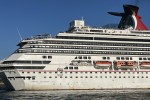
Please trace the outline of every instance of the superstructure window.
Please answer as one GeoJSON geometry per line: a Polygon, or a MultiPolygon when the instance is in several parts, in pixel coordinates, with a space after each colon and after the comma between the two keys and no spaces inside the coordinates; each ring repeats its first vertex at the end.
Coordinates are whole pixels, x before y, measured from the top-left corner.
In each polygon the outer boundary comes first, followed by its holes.
{"type": "Polygon", "coordinates": [[[73,69],[73,67],[69,67],[69,69],[73,69]]]}
{"type": "Polygon", "coordinates": [[[78,67],[74,67],[74,69],[78,69],[78,67]]]}
{"type": "Polygon", "coordinates": [[[120,57],[115,58],[118,60],[120,60],[120,57]]]}
{"type": "Polygon", "coordinates": [[[46,59],[48,57],[46,56],[42,56],[43,59],[46,59]]]}
{"type": "Polygon", "coordinates": [[[106,57],[103,57],[104,60],[106,60],[106,57]]]}
{"type": "Polygon", "coordinates": [[[139,60],[142,60],[142,58],[139,58],[139,60]]]}
{"type": "Polygon", "coordinates": [[[48,56],[48,59],[52,59],[52,56],[48,56]]]}
{"type": "Polygon", "coordinates": [[[83,59],[87,59],[86,55],[85,57],[84,55],[83,59]]]}
{"type": "Polygon", "coordinates": [[[88,57],[88,59],[91,59],[91,57],[88,57]]]}
{"type": "Polygon", "coordinates": [[[82,56],[77,57],[80,59],[82,59],[82,56]]]}
{"type": "Polygon", "coordinates": [[[147,58],[143,58],[143,60],[147,60],[147,58]]]}

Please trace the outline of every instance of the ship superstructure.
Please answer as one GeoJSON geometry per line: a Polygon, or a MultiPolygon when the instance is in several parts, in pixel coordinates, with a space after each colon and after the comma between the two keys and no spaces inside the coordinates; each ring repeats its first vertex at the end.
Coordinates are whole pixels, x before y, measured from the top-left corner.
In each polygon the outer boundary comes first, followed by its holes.
{"type": "Polygon", "coordinates": [[[150,32],[141,20],[141,18],[138,14],[138,7],[131,5],[124,5],[125,13],[121,13],[109,12],[110,14],[123,17],[122,18],[117,29],[100,28],[96,28],[85,26],[84,20],[75,20],[70,23],[69,29],[65,32],[61,32],[56,35],[56,37],[52,37],[48,34],[37,35],[27,39],[23,40],[18,44],[19,48],[11,55],[7,58],[1,61],[0,68],[2,71],[0,75],[4,83],[9,90],[37,90],[60,89],[112,89],[135,88],[149,88],[150,86],[150,36],[150,32]]]}

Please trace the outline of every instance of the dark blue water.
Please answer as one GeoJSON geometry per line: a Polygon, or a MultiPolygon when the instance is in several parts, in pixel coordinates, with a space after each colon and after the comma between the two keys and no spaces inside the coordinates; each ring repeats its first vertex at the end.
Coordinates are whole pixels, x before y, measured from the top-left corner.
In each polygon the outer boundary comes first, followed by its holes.
{"type": "Polygon", "coordinates": [[[42,91],[12,91],[0,90],[0,100],[150,100],[150,90],[60,90],[42,91]]]}

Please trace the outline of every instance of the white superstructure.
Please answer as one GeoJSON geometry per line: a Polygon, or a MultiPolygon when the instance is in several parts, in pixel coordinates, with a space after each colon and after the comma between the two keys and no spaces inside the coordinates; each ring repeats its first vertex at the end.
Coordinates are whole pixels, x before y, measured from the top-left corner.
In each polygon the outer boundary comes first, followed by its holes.
{"type": "MultiPolygon", "coordinates": [[[[1,71],[0,75],[4,83],[9,90],[38,90],[61,89],[112,89],[135,88],[150,88],[150,30],[145,30],[145,26],[140,26],[138,20],[134,23],[134,20],[136,20],[137,16],[133,14],[132,16],[130,15],[127,19],[122,15],[123,18],[120,23],[118,29],[95,28],[84,25],[84,20],[75,20],[71,22],[68,31],[59,33],[54,38],[47,34],[37,35],[27,39],[23,40],[18,44],[19,48],[11,55],[7,58],[1,61],[0,67],[1,71]],[[128,20],[132,20],[133,23],[129,22],[128,20]],[[124,23],[124,19],[127,23],[124,23]],[[135,18],[130,18],[133,16],[135,18]]],[[[129,8],[131,9],[137,6],[125,5],[124,4],[124,8],[129,8]]]]}

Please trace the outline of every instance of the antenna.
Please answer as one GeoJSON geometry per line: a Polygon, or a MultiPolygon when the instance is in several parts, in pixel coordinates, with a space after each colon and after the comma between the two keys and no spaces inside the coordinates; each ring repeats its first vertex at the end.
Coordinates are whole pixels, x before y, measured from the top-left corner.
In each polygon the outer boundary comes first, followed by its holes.
{"type": "Polygon", "coordinates": [[[22,37],[18,28],[17,26],[16,28],[18,33],[21,41],[22,41],[22,37]]]}
{"type": "Polygon", "coordinates": [[[82,17],[82,22],[84,19],[82,15],[82,17]]]}

